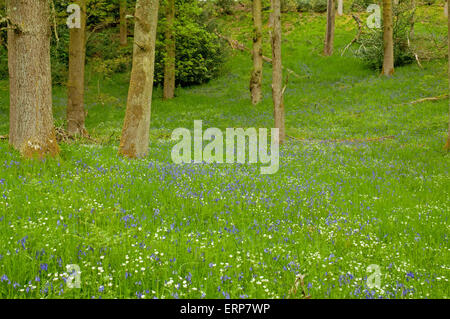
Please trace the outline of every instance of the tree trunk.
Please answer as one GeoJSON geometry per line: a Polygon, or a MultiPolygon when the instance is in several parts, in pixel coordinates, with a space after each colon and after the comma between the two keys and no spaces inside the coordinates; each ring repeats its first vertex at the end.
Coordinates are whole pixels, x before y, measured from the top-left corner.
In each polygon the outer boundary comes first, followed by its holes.
{"type": "Polygon", "coordinates": [[[279,141],[281,145],[284,142],[285,136],[285,124],[284,103],[283,99],[282,76],[281,38],[282,32],[280,6],[280,0],[272,0],[272,18],[273,22],[272,33],[272,68],[273,72],[272,79],[272,91],[274,107],[274,112],[275,128],[279,128],[279,141]]]}
{"type": "Polygon", "coordinates": [[[386,76],[390,76],[394,74],[394,56],[393,33],[393,28],[392,5],[392,0],[383,0],[383,32],[384,54],[384,58],[383,65],[382,74],[386,76]]]}
{"type": "MultiPolygon", "coordinates": [[[[449,93],[450,91],[450,17],[448,17],[448,69],[449,87],[449,93]]],[[[445,148],[448,152],[450,149],[450,106],[449,108],[449,125],[447,141],[445,147],[445,148]]],[[[449,99],[449,106],[450,104],[450,97],[449,99]]]]}
{"type": "Polygon", "coordinates": [[[325,44],[324,51],[324,55],[329,56],[333,54],[334,37],[335,21],[335,0],[328,0],[327,9],[327,26],[325,44]]]}
{"type": "Polygon", "coordinates": [[[127,25],[126,13],[127,5],[127,0],[120,0],[120,42],[121,46],[126,46],[127,44],[127,38],[128,34],[127,25]]]}
{"type": "Polygon", "coordinates": [[[86,25],[86,0],[78,0],[74,2],[80,6],[81,21],[80,28],[70,28],[69,58],[68,96],[67,117],[67,127],[69,135],[84,135],[87,133],[85,127],[84,93],[85,75],[85,43],[86,35],[85,31],[86,25]]]}
{"type": "Polygon", "coordinates": [[[256,105],[261,101],[262,97],[262,81],[263,65],[262,42],[262,9],[261,0],[253,0],[253,22],[254,26],[253,43],[252,55],[253,57],[253,69],[251,75],[250,86],[252,104],[256,105]]]}
{"type": "Polygon", "coordinates": [[[167,0],[166,19],[167,23],[165,35],[166,54],[167,54],[165,62],[164,76],[164,80],[163,99],[171,99],[174,97],[175,85],[175,60],[176,54],[175,31],[174,27],[175,17],[175,0],[167,0]]]}
{"type": "Polygon", "coordinates": [[[9,141],[14,148],[20,151],[22,155],[28,158],[36,157],[55,156],[60,152],[56,139],[53,121],[52,106],[52,89],[50,59],[50,12],[48,0],[36,0],[32,1],[20,0],[7,0],[7,10],[10,20],[8,24],[8,57],[10,88],[10,118],[9,141]]]}
{"type": "Polygon", "coordinates": [[[446,1],[444,7],[444,13],[445,17],[448,17],[448,1],[446,1]]]}
{"type": "Polygon", "coordinates": [[[343,0],[338,0],[338,15],[341,16],[343,15],[343,0]]]}
{"type": "Polygon", "coordinates": [[[119,150],[119,154],[131,158],[138,158],[145,157],[148,153],[150,121],[152,94],[153,88],[156,33],[158,14],[159,0],[137,0],[136,5],[133,56],[133,63],[128,96],[126,113],[121,138],[119,150]]]}

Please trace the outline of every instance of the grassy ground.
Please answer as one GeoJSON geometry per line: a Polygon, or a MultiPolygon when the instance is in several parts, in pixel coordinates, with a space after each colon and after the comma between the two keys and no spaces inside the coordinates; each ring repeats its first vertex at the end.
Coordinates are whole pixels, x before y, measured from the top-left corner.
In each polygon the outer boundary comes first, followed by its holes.
{"type": "MultiPolygon", "coordinates": [[[[448,119],[448,100],[410,105],[403,103],[429,96],[441,95],[447,92],[447,68],[445,60],[424,61],[422,70],[416,64],[397,69],[394,78],[386,79],[368,69],[348,51],[342,58],[339,53],[356,32],[351,16],[337,17],[336,54],[329,58],[321,56],[325,24],[324,15],[292,14],[284,15],[283,64],[306,78],[290,77],[285,99],[287,132],[293,138],[281,149],[281,169],[276,175],[260,175],[258,167],[247,165],[173,165],[170,159],[171,131],[178,127],[193,128],[193,120],[203,120],[205,127],[272,127],[271,68],[265,65],[263,103],[255,108],[249,103],[248,82],[251,61],[246,53],[232,52],[222,76],[206,85],[178,90],[173,101],[162,102],[160,89],[156,90],[153,103],[150,154],[146,160],[129,161],[116,156],[128,86],[128,75],[116,75],[106,79],[90,76],[86,99],[88,130],[101,144],[82,143],[63,144],[60,158],[43,162],[25,161],[3,141],[0,147],[0,297],[15,298],[188,298],[303,298],[303,293],[289,294],[299,274],[303,274],[306,293],[315,298],[449,298],[449,179],[450,158],[442,151],[448,119]],[[81,289],[69,289],[65,283],[69,263],[81,268],[81,289]],[[368,265],[379,265],[381,289],[367,287],[368,265]],[[379,142],[332,142],[331,139],[369,139],[383,136],[396,136],[379,142]]],[[[416,32],[420,35],[432,34],[444,39],[446,30],[441,6],[423,8],[416,32]]],[[[250,47],[250,18],[243,12],[238,18],[230,18],[230,34],[250,47]]],[[[4,80],[0,85],[0,135],[8,133],[8,85],[4,80]]],[[[55,87],[54,92],[54,109],[57,126],[63,124],[66,101],[65,88],[55,87]]],[[[269,43],[266,38],[264,54],[270,56],[269,43]]]]}

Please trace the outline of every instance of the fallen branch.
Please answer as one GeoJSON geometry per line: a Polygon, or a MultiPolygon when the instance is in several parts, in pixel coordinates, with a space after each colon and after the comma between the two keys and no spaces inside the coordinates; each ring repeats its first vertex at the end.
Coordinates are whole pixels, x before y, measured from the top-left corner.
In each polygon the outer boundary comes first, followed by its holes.
{"type": "MultiPolygon", "coordinates": [[[[217,32],[216,31],[216,35],[220,38],[226,40],[232,49],[241,51],[251,53],[251,50],[249,49],[244,45],[238,41],[223,35],[217,32]]],[[[304,78],[309,77],[309,75],[305,76],[301,76],[292,70],[283,66],[282,68],[284,69],[290,74],[296,77],[297,78],[304,78]]],[[[272,59],[263,55],[262,58],[265,62],[272,64],[272,59]]]]}
{"type": "Polygon", "coordinates": [[[313,139],[298,138],[294,137],[288,135],[289,138],[293,140],[304,142],[321,143],[357,143],[376,142],[391,139],[395,139],[395,136],[385,136],[373,138],[365,139],[331,139],[327,140],[313,139]]]}
{"type": "Polygon", "coordinates": [[[358,41],[359,41],[360,37],[362,33],[362,23],[360,19],[357,15],[353,14],[352,15],[353,19],[355,20],[358,25],[358,32],[354,39],[345,47],[341,54],[342,57],[344,54],[351,46],[352,45],[358,41]]]}
{"type": "Polygon", "coordinates": [[[419,58],[416,52],[413,51],[411,47],[409,36],[407,36],[407,42],[408,46],[411,50],[411,51],[415,57],[417,63],[420,69],[423,69],[423,67],[420,62],[419,58]]]}
{"type": "Polygon", "coordinates": [[[429,101],[436,101],[448,98],[450,96],[447,94],[445,94],[443,95],[431,97],[423,98],[416,100],[404,103],[398,104],[396,106],[404,105],[408,105],[408,104],[412,105],[421,103],[429,101]]]}
{"type": "Polygon", "coordinates": [[[78,138],[85,139],[95,144],[99,144],[98,141],[91,137],[85,129],[79,136],[75,136],[71,135],[62,127],[55,127],[55,131],[56,137],[58,143],[70,143],[78,139],[78,138]]]}

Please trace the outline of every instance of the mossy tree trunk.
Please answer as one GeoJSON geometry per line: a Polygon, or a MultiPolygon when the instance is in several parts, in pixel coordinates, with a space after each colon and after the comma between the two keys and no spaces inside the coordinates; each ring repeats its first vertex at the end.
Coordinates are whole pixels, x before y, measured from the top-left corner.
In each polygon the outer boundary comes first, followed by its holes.
{"type": "Polygon", "coordinates": [[[279,128],[279,141],[281,145],[284,142],[285,136],[285,120],[282,81],[282,73],[281,40],[282,30],[281,23],[280,0],[272,0],[272,50],[272,68],[273,72],[272,77],[272,92],[274,108],[274,114],[275,128],[279,128]]]}
{"type": "Polygon", "coordinates": [[[262,98],[262,83],[263,65],[262,42],[262,9],[261,0],[253,0],[253,24],[254,26],[252,55],[253,61],[253,69],[251,75],[250,84],[251,100],[254,105],[258,104],[262,98]]]}
{"type": "Polygon", "coordinates": [[[394,74],[394,55],[393,32],[393,19],[392,0],[383,0],[383,34],[384,56],[382,74],[386,76],[390,76],[394,74]]]}
{"type": "Polygon", "coordinates": [[[52,110],[52,90],[50,56],[50,12],[48,0],[7,0],[7,13],[10,19],[8,23],[8,59],[10,86],[10,118],[9,141],[14,148],[20,151],[23,156],[28,158],[37,157],[56,156],[60,151],[56,140],[52,110]]]}
{"type": "Polygon", "coordinates": [[[335,21],[335,0],[327,0],[327,25],[324,50],[324,55],[329,56],[333,54],[334,39],[335,21]]]}
{"type": "MultiPolygon", "coordinates": [[[[448,69],[449,87],[449,93],[450,91],[450,15],[448,18],[448,69]]],[[[449,125],[447,141],[445,147],[445,148],[448,152],[450,149],[450,106],[449,108],[449,125]]],[[[450,97],[449,99],[449,107],[450,105],[450,97]]]]}
{"type": "Polygon", "coordinates": [[[120,43],[122,46],[126,46],[127,44],[128,31],[127,24],[126,14],[127,4],[127,0],[119,0],[120,2],[119,6],[121,7],[119,8],[120,14],[120,43]]]}
{"type": "Polygon", "coordinates": [[[168,0],[166,10],[166,26],[165,37],[166,55],[164,71],[164,80],[163,99],[171,99],[174,97],[175,85],[175,62],[176,54],[175,31],[174,25],[175,21],[175,0],[168,0]]]}
{"type": "Polygon", "coordinates": [[[133,50],[133,62],[130,81],[126,111],[119,149],[119,154],[129,158],[138,158],[145,157],[148,152],[151,108],[154,74],[154,70],[156,33],[159,4],[159,0],[137,0],[136,4],[135,15],[134,45],[133,50]]]}
{"type": "Polygon", "coordinates": [[[71,28],[70,31],[69,54],[69,65],[68,88],[67,122],[67,130],[70,135],[83,135],[87,134],[85,127],[84,91],[85,79],[85,74],[86,30],[86,0],[76,0],[75,3],[79,5],[81,10],[80,11],[80,28],[71,28]]]}

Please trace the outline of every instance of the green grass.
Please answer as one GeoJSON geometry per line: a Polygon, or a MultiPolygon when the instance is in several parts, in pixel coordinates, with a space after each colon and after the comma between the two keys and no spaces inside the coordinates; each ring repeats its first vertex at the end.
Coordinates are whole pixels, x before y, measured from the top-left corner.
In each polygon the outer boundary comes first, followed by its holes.
{"type": "MultiPolygon", "coordinates": [[[[264,65],[264,101],[256,107],[249,103],[248,84],[251,62],[247,53],[232,52],[221,77],[203,86],[177,89],[174,101],[162,101],[160,89],[156,89],[152,107],[150,153],[147,159],[131,161],[116,156],[125,107],[129,75],[118,74],[104,80],[92,75],[86,91],[87,129],[100,144],[62,144],[60,158],[43,161],[25,161],[3,141],[0,149],[0,297],[9,298],[154,298],[288,298],[302,298],[302,294],[288,295],[298,275],[303,274],[307,293],[313,298],[449,298],[449,240],[449,156],[442,151],[448,122],[448,100],[411,105],[402,103],[447,92],[447,67],[445,59],[423,62],[424,70],[415,65],[398,68],[394,77],[386,79],[368,69],[348,51],[342,58],[339,53],[357,32],[350,16],[338,17],[334,57],[325,58],[321,54],[325,25],[323,15],[285,14],[283,53],[284,65],[307,78],[290,77],[285,97],[287,133],[293,137],[282,147],[280,171],[276,175],[260,176],[258,167],[250,165],[173,165],[170,158],[172,130],[179,127],[193,128],[193,120],[202,120],[208,127],[269,127],[273,126],[270,65],[264,65]],[[64,282],[68,264],[77,264],[81,269],[81,289],[68,289],[64,282]],[[367,289],[367,266],[377,264],[381,272],[381,289],[367,289]],[[378,142],[331,142],[334,138],[344,140],[377,138],[384,136],[396,137],[378,142]]],[[[250,46],[251,21],[248,14],[242,13],[239,19],[229,17],[229,34],[250,46]]],[[[436,34],[444,38],[446,30],[440,26],[439,6],[422,9],[431,11],[436,19],[419,21],[416,31],[421,35],[436,34]]],[[[0,85],[0,136],[8,133],[8,85],[4,80],[0,85]]],[[[65,124],[66,88],[54,87],[54,113],[57,126],[65,124]]],[[[270,56],[269,42],[266,37],[264,54],[270,56]]]]}

